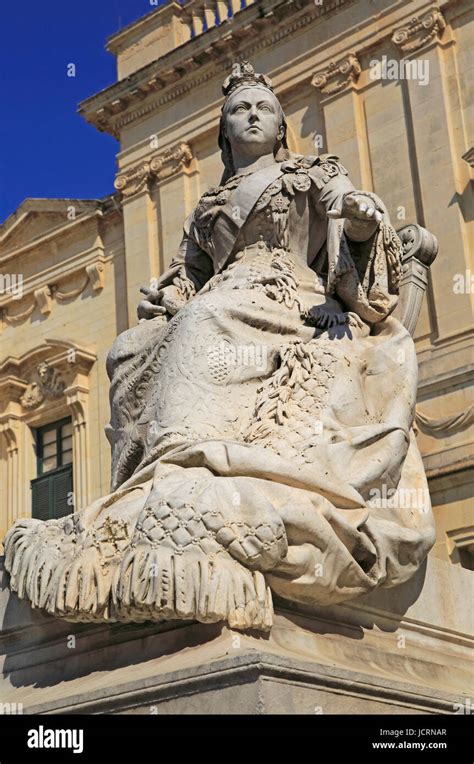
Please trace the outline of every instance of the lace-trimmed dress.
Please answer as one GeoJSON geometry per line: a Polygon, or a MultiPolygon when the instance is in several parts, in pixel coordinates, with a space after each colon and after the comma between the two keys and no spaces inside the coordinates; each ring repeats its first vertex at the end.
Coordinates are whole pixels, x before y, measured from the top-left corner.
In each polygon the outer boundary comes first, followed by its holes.
{"type": "Polygon", "coordinates": [[[402,325],[390,315],[396,305],[400,270],[400,245],[381,200],[374,195],[374,202],[383,214],[383,223],[370,241],[359,245],[345,238],[341,221],[328,220],[326,213],[354,189],[337,157],[294,157],[281,165],[282,174],[257,199],[230,253],[217,250],[214,233],[219,214],[245,176],[234,176],[223,186],[206,192],[187,221],[179,253],[157,283],[168,299],[169,314],[145,321],[119,336],[107,359],[111,385],[111,421],[108,431],[113,457],[113,493],[69,517],[54,521],[18,520],[6,537],[6,565],[15,589],[35,605],[71,620],[159,620],[187,618],[208,622],[226,620],[232,627],[269,629],[272,622],[272,591],[289,600],[324,606],[351,599],[380,586],[395,586],[413,575],[434,542],[433,521],[423,466],[412,431],[418,370],[413,341],[402,325]]]}

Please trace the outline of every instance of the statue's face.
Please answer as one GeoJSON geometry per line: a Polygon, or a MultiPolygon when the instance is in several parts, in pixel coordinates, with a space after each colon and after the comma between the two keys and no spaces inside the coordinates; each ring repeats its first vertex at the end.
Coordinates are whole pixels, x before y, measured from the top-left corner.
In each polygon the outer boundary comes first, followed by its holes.
{"type": "Polygon", "coordinates": [[[270,91],[257,87],[240,89],[230,97],[226,110],[224,133],[229,141],[233,151],[257,157],[272,152],[278,139],[283,136],[283,129],[281,125],[282,117],[281,108],[277,99],[270,91]]]}

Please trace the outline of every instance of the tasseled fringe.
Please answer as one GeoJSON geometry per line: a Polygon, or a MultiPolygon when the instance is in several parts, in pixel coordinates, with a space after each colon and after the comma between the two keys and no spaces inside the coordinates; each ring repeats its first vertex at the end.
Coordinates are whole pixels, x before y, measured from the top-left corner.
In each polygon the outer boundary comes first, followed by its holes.
{"type": "Polygon", "coordinates": [[[121,562],[104,564],[96,547],[91,546],[72,558],[58,557],[47,544],[31,536],[31,526],[15,524],[5,539],[5,566],[10,574],[10,587],[22,599],[28,599],[32,606],[69,621],[96,622],[129,622],[185,620],[195,620],[205,623],[226,621],[231,628],[269,630],[274,622],[271,592],[261,572],[248,570],[225,553],[215,555],[212,560],[199,548],[184,549],[181,554],[164,546],[154,547],[144,544],[126,549],[121,562]]]}
{"type": "Polygon", "coordinates": [[[158,611],[162,620],[182,619],[195,619],[205,623],[227,620],[230,627],[239,629],[252,628],[267,630],[272,626],[272,605],[271,594],[262,573],[246,569],[229,556],[220,554],[211,559],[198,548],[187,550],[180,554],[163,546],[155,548],[142,544],[127,551],[121,564],[116,570],[112,587],[112,601],[116,612],[146,608],[152,614],[158,611]]]}
{"type": "Polygon", "coordinates": [[[343,227],[343,221],[338,220],[334,221],[329,221],[330,228],[328,232],[328,274],[326,288],[327,294],[334,294],[337,282],[340,277],[351,271],[355,271],[355,267],[351,255],[349,246],[346,239],[343,227]]]}

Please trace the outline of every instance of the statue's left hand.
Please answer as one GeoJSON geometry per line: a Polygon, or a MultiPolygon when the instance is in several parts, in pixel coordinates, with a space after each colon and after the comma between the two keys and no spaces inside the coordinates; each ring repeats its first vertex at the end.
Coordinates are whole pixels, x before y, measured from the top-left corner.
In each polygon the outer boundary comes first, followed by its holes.
{"type": "Polygon", "coordinates": [[[333,208],[327,212],[328,217],[332,219],[345,218],[345,230],[348,236],[355,241],[365,241],[374,233],[383,218],[382,213],[376,206],[372,198],[364,193],[353,192],[343,196],[342,208],[333,208]]]}
{"type": "Polygon", "coordinates": [[[342,209],[334,208],[327,212],[328,217],[333,218],[350,218],[363,221],[367,221],[380,223],[382,220],[382,213],[376,208],[373,200],[366,194],[354,192],[345,195],[343,199],[342,209]]]}

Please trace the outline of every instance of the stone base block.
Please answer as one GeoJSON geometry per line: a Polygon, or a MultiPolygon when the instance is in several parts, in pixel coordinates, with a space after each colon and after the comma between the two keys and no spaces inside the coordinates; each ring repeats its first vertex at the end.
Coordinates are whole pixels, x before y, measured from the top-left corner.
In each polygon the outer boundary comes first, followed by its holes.
{"type": "Polygon", "coordinates": [[[282,601],[275,601],[275,623],[270,635],[235,632],[220,624],[205,625],[194,622],[162,624],[75,625],[37,612],[8,591],[8,576],[0,565],[0,654],[3,676],[0,686],[0,701],[3,712],[41,713],[190,714],[198,713],[361,714],[436,714],[469,713],[474,693],[472,673],[472,573],[434,558],[410,582],[393,589],[380,590],[347,605],[322,608],[294,606],[282,601]]]}

